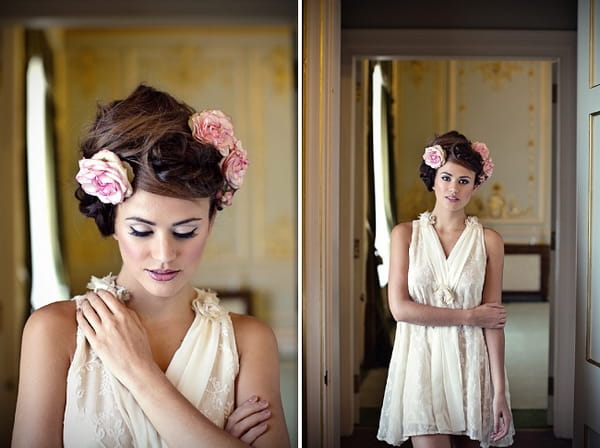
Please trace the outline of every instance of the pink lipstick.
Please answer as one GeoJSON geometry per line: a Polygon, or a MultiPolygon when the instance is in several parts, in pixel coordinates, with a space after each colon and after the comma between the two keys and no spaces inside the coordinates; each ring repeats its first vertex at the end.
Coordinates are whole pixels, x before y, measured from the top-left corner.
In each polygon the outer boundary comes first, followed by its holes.
{"type": "Polygon", "coordinates": [[[171,281],[177,276],[180,271],[178,270],[166,270],[162,269],[152,270],[147,269],[146,271],[150,276],[153,280],[163,282],[171,281]]]}

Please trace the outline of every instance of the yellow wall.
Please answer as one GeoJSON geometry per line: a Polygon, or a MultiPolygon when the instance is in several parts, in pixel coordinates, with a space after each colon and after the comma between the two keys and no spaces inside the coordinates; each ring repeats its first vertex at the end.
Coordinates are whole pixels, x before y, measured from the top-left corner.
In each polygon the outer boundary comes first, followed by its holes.
{"type": "Polygon", "coordinates": [[[2,288],[0,295],[0,382],[0,446],[8,446],[12,429],[18,377],[18,363],[20,342],[22,327],[28,307],[25,230],[25,212],[23,167],[24,163],[23,93],[24,73],[23,69],[24,57],[24,38],[22,30],[16,27],[0,28],[0,117],[0,191],[2,191],[2,209],[0,221],[0,284],[2,288]]]}
{"type": "Polygon", "coordinates": [[[433,195],[426,192],[417,173],[424,145],[434,134],[456,129],[472,140],[486,142],[496,167],[492,178],[477,191],[470,204],[469,212],[482,218],[483,223],[499,231],[507,243],[532,244],[549,244],[551,228],[551,190],[550,186],[552,147],[551,109],[552,105],[552,61],[502,60],[396,60],[391,63],[390,86],[394,100],[393,108],[395,152],[397,156],[398,208],[400,221],[414,219],[417,213],[434,204],[433,195]]]}
{"type": "Polygon", "coordinates": [[[141,81],[167,91],[197,109],[220,108],[233,117],[236,133],[249,153],[250,165],[243,188],[236,194],[234,206],[219,213],[196,280],[197,286],[231,290],[248,289],[253,293],[255,314],[273,327],[278,337],[281,350],[292,354],[296,353],[296,218],[297,208],[295,186],[296,161],[295,96],[293,71],[292,28],[288,26],[247,26],[241,27],[83,29],[56,30],[49,35],[55,56],[59,181],[62,238],[69,285],[72,293],[81,293],[91,275],[101,275],[119,270],[119,257],[113,239],[100,237],[93,223],[79,214],[73,195],[75,174],[79,156],[77,144],[86,125],[94,118],[96,104],[127,96],[141,81]]]}

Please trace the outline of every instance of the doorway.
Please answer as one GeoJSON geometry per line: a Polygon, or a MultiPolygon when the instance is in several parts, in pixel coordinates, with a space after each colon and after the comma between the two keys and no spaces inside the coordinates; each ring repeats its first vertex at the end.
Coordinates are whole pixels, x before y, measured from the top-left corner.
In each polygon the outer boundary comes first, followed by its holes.
{"type": "MultiPolygon", "coordinates": [[[[363,115],[364,98],[361,93],[368,77],[361,71],[359,61],[399,59],[487,58],[547,60],[555,64],[558,83],[556,88],[558,104],[552,136],[556,143],[551,150],[553,162],[552,184],[557,186],[551,197],[553,216],[548,222],[558,223],[557,229],[550,229],[548,245],[553,244],[553,265],[572,266],[573,255],[574,203],[574,187],[561,180],[569,178],[574,169],[574,161],[569,159],[568,148],[573,148],[575,119],[572,109],[575,97],[572,53],[575,43],[573,33],[485,32],[475,37],[473,32],[465,32],[442,33],[431,32],[424,35],[406,30],[383,31],[353,30],[343,33],[342,46],[342,83],[348,82],[355,94],[350,101],[342,94],[342,122],[356,123],[363,115]]],[[[572,390],[573,386],[572,353],[574,319],[565,298],[573,294],[575,270],[568,267],[551,273],[548,281],[555,301],[549,302],[548,334],[552,334],[547,358],[552,367],[548,374],[554,382],[554,393],[547,401],[550,412],[548,417],[554,424],[554,433],[561,437],[572,437],[572,390]]],[[[356,386],[354,395],[341,394],[341,435],[349,434],[360,419],[360,387],[356,386]]],[[[355,270],[346,277],[353,282],[351,307],[360,302],[352,314],[355,325],[359,324],[361,293],[360,284],[363,274],[355,270]]],[[[357,127],[348,126],[352,131],[342,132],[342,148],[347,142],[355,151],[368,136],[357,127]]],[[[360,218],[355,220],[353,229],[341,229],[340,239],[353,240],[355,247],[363,248],[360,218]]],[[[342,376],[350,367],[356,383],[360,376],[359,354],[353,353],[341,368],[342,376]]],[[[362,204],[363,194],[358,187],[353,193],[359,196],[351,198],[355,209],[362,204]]],[[[363,156],[357,151],[355,164],[359,166],[363,156]]],[[[342,354],[355,349],[342,345],[342,354]]],[[[355,174],[355,185],[359,183],[362,174],[355,174]]],[[[341,272],[341,283],[346,280],[341,272]]],[[[341,335],[341,341],[348,340],[341,335]]]]}
{"type": "MultiPolygon", "coordinates": [[[[382,393],[387,367],[381,360],[389,359],[395,326],[385,300],[389,265],[389,239],[391,228],[397,223],[417,219],[420,213],[433,207],[434,195],[425,191],[418,174],[422,148],[433,136],[456,128],[475,141],[485,141],[490,148],[497,169],[493,178],[479,189],[467,207],[467,214],[478,216],[483,225],[503,234],[506,249],[503,296],[509,318],[506,330],[506,362],[516,428],[548,427],[549,332],[550,305],[553,300],[549,286],[551,263],[552,204],[552,156],[554,147],[552,123],[555,62],[551,60],[426,59],[393,59],[358,62],[368,74],[368,84],[363,90],[371,120],[366,123],[357,120],[356,126],[366,126],[368,157],[372,158],[366,177],[370,183],[366,215],[363,220],[374,233],[374,250],[379,263],[377,271],[365,277],[366,306],[363,333],[361,368],[359,394],[359,424],[372,424],[382,400],[382,393]],[[375,213],[368,212],[370,203],[374,203],[375,213]],[[377,330],[386,329],[383,338],[377,330]]],[[[371,259],[366,253],[366,270],[371,259]]]]}

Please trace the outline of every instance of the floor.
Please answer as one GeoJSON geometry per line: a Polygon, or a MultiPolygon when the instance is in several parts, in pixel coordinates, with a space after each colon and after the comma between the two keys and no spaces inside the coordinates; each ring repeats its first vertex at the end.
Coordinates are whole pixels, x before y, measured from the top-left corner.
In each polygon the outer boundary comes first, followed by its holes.
{"type": "MultiPolygon", "coordinates": [[[[515,302],[505,304],[508,315],[508,323],[505,330],[506,344],[506,368],[510,385],[511,401],[516,431],[514,447],[525,447],[564,448],[571,447],[571,440],[555,439],[551,427],[547,421],[547,398],[549,319],[549,304],[545,302],[515,302]]],[[[375,437],[387,373],[387,369],[381,368],[369,371],[362,383],[360,396],[361,404],[359,421],[352,436],[342,438],[341,448],[365,447],[390,447],[387,443],[378,441],[375,437]]],[[[402,447],[411,447],[410,442],[406,442],[402,447]]]]}
{"type": "MultiPolygon", "coordinates": [[[[571,440],[561,439],[556,439],[553,435],[551,429],[522,429],[517,431],[512,448],[572,448],[571,440]]],[[[376,427],[356,427],[353,435],[349,437],[342,437],[341,444],[341,448],[390,448],[392,445],[376,440],[376,427]]],[[[404,448],[408,448],[412,447],[410,440],[401,445],[404,448]]]]}

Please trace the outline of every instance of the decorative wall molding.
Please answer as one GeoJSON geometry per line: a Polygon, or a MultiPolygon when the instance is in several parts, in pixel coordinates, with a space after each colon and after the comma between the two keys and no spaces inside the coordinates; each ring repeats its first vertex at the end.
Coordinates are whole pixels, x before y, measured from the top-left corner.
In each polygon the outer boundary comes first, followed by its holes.
{"type": "Polygon", "coordinates": [[[197,109],[220,108],[232,116],[238,135],[248,152],[250,167],[243,187],[236,195],[235,205],[218,214],[199,270],[194,279],[198,286],[219,289],[250,289],[256,296],[256,316],[281,329],[287,336],[286,347],[290,347],[289,335],[297,333],[297,250],[295,218],[297,212],[295,95],[293,69],[292,26],[272,26],[151,28],[66,29],[52,32],[57,71],[56,88],[60,192],[64,247],[72,292],[82,291],[92,268],[97,274],[119,271],[120,261],[113,238],[101,238],[93,222],[80,216],[73,196],[75,172],[79,156],[77,145],[85,127],[94,118],[96,102],[104,103],[128,94],[141,82],[163,89],[197,109]],[[277,276],[265,276],[261,270],[270,268],[277,263],[277,276]],[[275,323],[273,316],[288,316],[275,323]]]}

